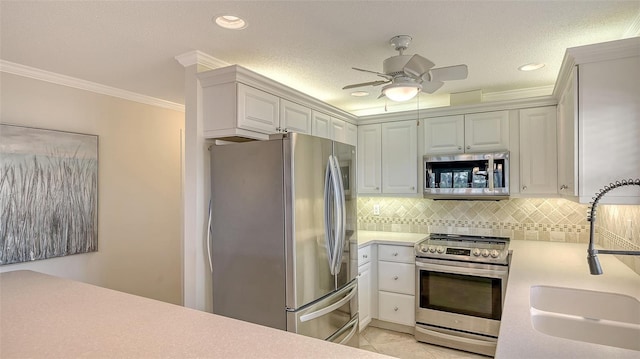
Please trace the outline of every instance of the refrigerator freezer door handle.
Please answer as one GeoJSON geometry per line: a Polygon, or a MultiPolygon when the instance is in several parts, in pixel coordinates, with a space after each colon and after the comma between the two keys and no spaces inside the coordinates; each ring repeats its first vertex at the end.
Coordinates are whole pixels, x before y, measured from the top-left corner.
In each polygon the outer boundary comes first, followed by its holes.
{"type": "Polygon", "coordinates": [[[331,312],[339,308],[349,301],[354,297],[357,292],[357,285],[349,293],[349,294],[339,301],[331,305],[314,312],[303,315],[300,318],[300,322],[304,322],[315,319],[331,312]]]}
{"type": "Polygon", "coordinates": [[[325,242],[331,275],[335,275],[333,263],[334,261],[333,249],[335,238],[333,237],[332,226],[331,222],[332,218],[331,188],[332,182],[331,178],[332,172],[332,160],[330,155],[327,161],[327,165],[325,175],[324,198],[324,222],[325,242]]]}
{"type": "Polygon", "coordinates": [[[341,330],[333,335],[326,340],[334,343],[336,338],[342,335],[346,330],[350,329],[350,330],[347,336],[338,343],[336,344],[344,344],[348,343],[355,334],[357,332],[358,328],[359,317],[356,315],[352,320],[343,327],[343,330],[341,330]]]}

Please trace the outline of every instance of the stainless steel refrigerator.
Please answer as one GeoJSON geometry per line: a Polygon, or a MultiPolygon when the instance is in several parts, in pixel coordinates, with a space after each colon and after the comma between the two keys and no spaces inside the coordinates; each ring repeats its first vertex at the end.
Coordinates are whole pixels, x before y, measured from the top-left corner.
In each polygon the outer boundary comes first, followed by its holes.
{"type": "Polygon", "coordinates": [[[292,133],[273,136],[270,140],[211,146],[210,150],[211,166],[211,251],[213,274],[213,312],[217,314],[347,345],[358,346],[357,262],[355,175],[355,147],[317,137],[292,133]]]}

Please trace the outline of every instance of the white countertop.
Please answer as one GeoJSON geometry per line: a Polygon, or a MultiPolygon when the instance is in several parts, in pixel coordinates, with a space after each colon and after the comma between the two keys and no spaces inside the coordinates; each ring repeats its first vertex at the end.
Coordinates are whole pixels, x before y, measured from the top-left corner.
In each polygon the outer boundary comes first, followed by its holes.
{"type": "Polygon", "coordinates": [[[640,352],[560,338],[541,333],[532,328],[529,306],[530,286],[535,285],[548,285],[627,294],[640,299],[640,276],[634,272],[613,256],[605,254],[599,255],[604,274],[599,276],[590,275],[586,259],[587,244],[578,244],[511,240],[510,244],[513,254],[496,355],[497,359],[530,358],[640,358],[640,352]]]}
{"type": "Polygon", "coordinates": [[[73,358],[78,357],[101,358],[255,358],[388,358],[379,354],[332,343],[162,302],[82,283],[29,271],[15,271],[0,273],[0,355],[1,359],[20,358],[73,358]]]}
{"type": "Polygon", "coordinates": [[[417,242],[427,237],[429,234],[419,233],[407,233],[393,232],[371,231],[366,231],[358,230],[358,245],[361,247],[374,243],[381,244],[392,244],[412,246],[417,242]]]}

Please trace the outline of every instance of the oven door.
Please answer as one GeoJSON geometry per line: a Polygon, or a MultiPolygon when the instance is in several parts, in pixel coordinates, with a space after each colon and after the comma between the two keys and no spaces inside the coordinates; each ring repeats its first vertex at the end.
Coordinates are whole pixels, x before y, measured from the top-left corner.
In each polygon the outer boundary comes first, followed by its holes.
{"type": "Polygon", "coordinates": [[[418,258],[416,262],[416,322],[441,327],[485,335],[497,337],[499,329],[503,302],[508,274],[508,266],[418,258]]]}

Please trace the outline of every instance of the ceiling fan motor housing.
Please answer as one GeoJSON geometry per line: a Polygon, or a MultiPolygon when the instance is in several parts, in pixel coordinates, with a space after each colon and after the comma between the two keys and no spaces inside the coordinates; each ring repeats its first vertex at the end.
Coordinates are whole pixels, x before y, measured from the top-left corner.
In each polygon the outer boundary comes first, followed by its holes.
{"type": "Polygon", "coordinates": [[[408,61],[411,59],[412,55],[399,55],[391,57],[384,60],[383,65],[383,73],[388,75],[393,76],[404,74],[404,68],[408,61]]]}

